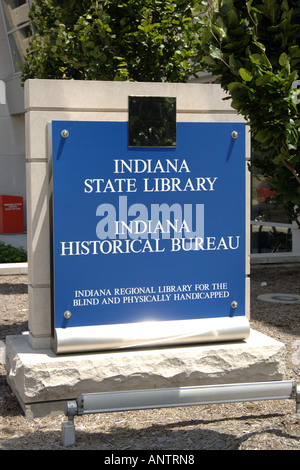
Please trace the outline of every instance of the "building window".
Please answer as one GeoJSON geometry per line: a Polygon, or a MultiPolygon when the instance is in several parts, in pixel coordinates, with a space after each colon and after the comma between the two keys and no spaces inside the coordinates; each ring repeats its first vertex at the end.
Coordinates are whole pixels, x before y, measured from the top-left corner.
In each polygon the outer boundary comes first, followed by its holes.
{"type": "Polygon", "coordinates": [[[10,48],[13,67],[15,73],[19,72],[21,67],[23,64],[23,57],[25,56],[30,34],[30,30],[28,14],[29,8],[29,0],[2,0],[2,6],[5,22],[7,35],[10,48]]]}
{"type": "Polygon", "coordinates": [[[251,253],[267,253],[292,252],[292,223],[289,219],[283,207],[281,200],[276,195],[276,193],[264,179],[258,176],[252,175],[252,194],[251,217],[251,253]]]}

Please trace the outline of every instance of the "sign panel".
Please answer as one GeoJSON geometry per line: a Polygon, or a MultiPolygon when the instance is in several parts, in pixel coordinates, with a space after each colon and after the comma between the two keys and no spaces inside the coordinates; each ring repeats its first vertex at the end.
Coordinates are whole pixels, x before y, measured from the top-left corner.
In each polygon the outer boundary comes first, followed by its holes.
{"type": "Polygon", "coordinates": [[[53,331],[75,332],[77,328],[90,327],[90,331],[99,326],[118,325],[124,326],[144,322],[155,322],[156,329],[166,322],[245,317],[245,125],[241,123],[211,123],[177,122],[176,146],[163,148],[141,148],[128,146],[128,122],[96,122],[54,121],[52,125],[53,155],[53,331]]]}

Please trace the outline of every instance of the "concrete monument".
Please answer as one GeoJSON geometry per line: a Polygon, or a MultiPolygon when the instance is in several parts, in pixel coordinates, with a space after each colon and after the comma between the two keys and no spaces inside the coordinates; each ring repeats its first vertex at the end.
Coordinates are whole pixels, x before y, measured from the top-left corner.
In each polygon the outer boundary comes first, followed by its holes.
{"type": "Polygon", "coordinates": [[[231,107],[219,85],[48,80],[29,80],[25,85],[26,126],[29,295],[29,331],[24,335],[7,338],[6,364],[9,382],[27,416],[35,416],[63,411],[65,400],[74,399],[81,393],[280,380],[284,377],[284,345],[250,329],[249,268],[250,244],[249,228],[250,190],[247,161],[250,157],[250,140],[244,121],[231,107]]]}

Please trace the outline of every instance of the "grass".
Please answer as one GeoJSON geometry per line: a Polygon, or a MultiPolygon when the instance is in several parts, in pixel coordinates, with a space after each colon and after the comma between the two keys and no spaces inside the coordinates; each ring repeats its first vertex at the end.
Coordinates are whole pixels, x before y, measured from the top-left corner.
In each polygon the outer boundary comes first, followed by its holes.
{"type": "Polygon", "coordinates": [[[10,245],[6,245],[4,242],[0,242],[0,263],[10,263],[27,262],[27,251],[23,248],[22,247],[18,248],[15,247],[10,245]]]}

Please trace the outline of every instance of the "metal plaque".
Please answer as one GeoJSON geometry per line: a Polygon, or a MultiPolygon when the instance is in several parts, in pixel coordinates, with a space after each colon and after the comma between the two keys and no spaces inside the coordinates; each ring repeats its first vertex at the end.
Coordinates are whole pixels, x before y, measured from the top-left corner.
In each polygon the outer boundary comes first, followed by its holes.
{"type": "Polygon", "coordinates": [[[53,264],[52,297],[54,350],[58,352],[191,342],[242,339],[248,335],[249,328],[245,313],[245,125],[241,123],[211,123],[177,122],[176,147],[139,148],[128,145],[128,122],[98,122],[52,121],[53,154],[52,159],[52,208],[53,264]]]}

